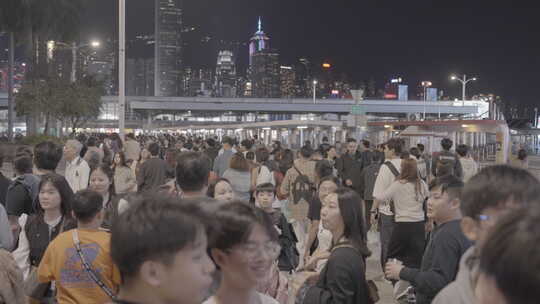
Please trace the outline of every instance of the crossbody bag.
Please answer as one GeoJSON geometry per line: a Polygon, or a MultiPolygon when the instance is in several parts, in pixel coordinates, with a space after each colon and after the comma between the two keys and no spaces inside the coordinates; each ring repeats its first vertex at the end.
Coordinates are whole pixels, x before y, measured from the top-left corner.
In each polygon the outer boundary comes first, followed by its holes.
{"type": "Polygon", "coordinates": [[[77,229],[73,229],[72,235],[75,248],[80,258],[82,265],[84,269],[95,283],[114,301],[116,301],[116,296],[113,292],[100,278],[87,262],[81,249],[80,242],[77,229]]]}

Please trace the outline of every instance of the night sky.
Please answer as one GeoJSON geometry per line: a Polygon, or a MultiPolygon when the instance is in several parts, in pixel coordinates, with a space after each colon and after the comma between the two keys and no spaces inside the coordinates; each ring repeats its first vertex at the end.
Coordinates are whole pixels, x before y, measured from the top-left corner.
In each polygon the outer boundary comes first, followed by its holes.
{"type": "MultiPolygon", "coordinates": [[[[264,31],[270,36],[272,47],[279,50],[282,64],[292,64],[300,57],[306,57],[318,64],[327,61],[332,62],[336,71],[347,73],[353,81],[367,80],[374,77],[380,89],[390,77],[401,76],[410,87],[416,87],[421,80],[429,80],[452,97],[460,97],[461,84],[450,82],[449,75],[453,73],[480,77],[479,81],[471,85],[468,94],[491,93],[503,96],[507,102],[540,105],[538,94],[540,79],[540,4],[536,1],[528,1],[528,7],[515,1],[459,0],[446,1],[428,0],[244,0],[184,0],[184,24],[198,27],[197,35],[246,42],[256,29],[257,16],[262,16],[264,31]]],[[[117,1],[105,0],[91,0],[84,20],[85,36],[111,36],[116,28],[117,1]]],[[[128,38],[136,35],[153,33],[153,0],[127,0],[127,24],[128,38]]],[[[190,58],[186,65],[205,65],[209,67],[215,64],[217,50],[208,50],[195,58],[190,58]]],[[[247,45],[239,55],[241,64],[247,62],[247,45]]]]}

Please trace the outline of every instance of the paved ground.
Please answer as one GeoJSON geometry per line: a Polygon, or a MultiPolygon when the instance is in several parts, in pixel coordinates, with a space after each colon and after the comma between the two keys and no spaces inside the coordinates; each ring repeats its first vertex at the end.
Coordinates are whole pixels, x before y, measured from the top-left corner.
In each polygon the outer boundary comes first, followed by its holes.
{"type": "Polygon", "coordinates": [[[378,243],[369,243],[368,246],[372,252],[372,256],[367,259],[367,269],[366,276],[368,280],[370,279],[374,281],[377,285],[379,289],[379,294],[381,299],[377,304],[394,304],[395,302],[393,299],[393,288],[391,284],[385,281],[382,271],[380,263],[380,251],[378,243]]]}

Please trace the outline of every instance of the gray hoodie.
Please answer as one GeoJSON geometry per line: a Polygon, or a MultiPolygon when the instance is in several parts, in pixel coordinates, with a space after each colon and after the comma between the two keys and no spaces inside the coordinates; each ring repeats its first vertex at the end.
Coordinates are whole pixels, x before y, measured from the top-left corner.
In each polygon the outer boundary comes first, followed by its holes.
{"type": "Polygon", "coordinates": [[[475,256],[475,246],[471,246],[463,255],[461,259],[458,273],[455,281],[451,283],[439,292],[432,302],[432,304],[474,304],[475,300],[473,288],[471,283],[473,278],[473,274],[478,270],[478,260],[475,256]]]}

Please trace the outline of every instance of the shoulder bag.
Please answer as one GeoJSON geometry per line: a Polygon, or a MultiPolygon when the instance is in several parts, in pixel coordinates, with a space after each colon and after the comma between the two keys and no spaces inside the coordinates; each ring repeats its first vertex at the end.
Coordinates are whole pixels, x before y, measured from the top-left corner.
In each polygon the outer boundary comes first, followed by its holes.
{"type": "Polygon", "coordinates": [[[116,296],[110,288],[100,279],[98,275],[91,267],[87,262],[81,249],[80,242],[77,229],[73,229],[72,235],[75,248],[80,258],[83,267],[90,277],[113,301],[116,301],[116,296]]]}

